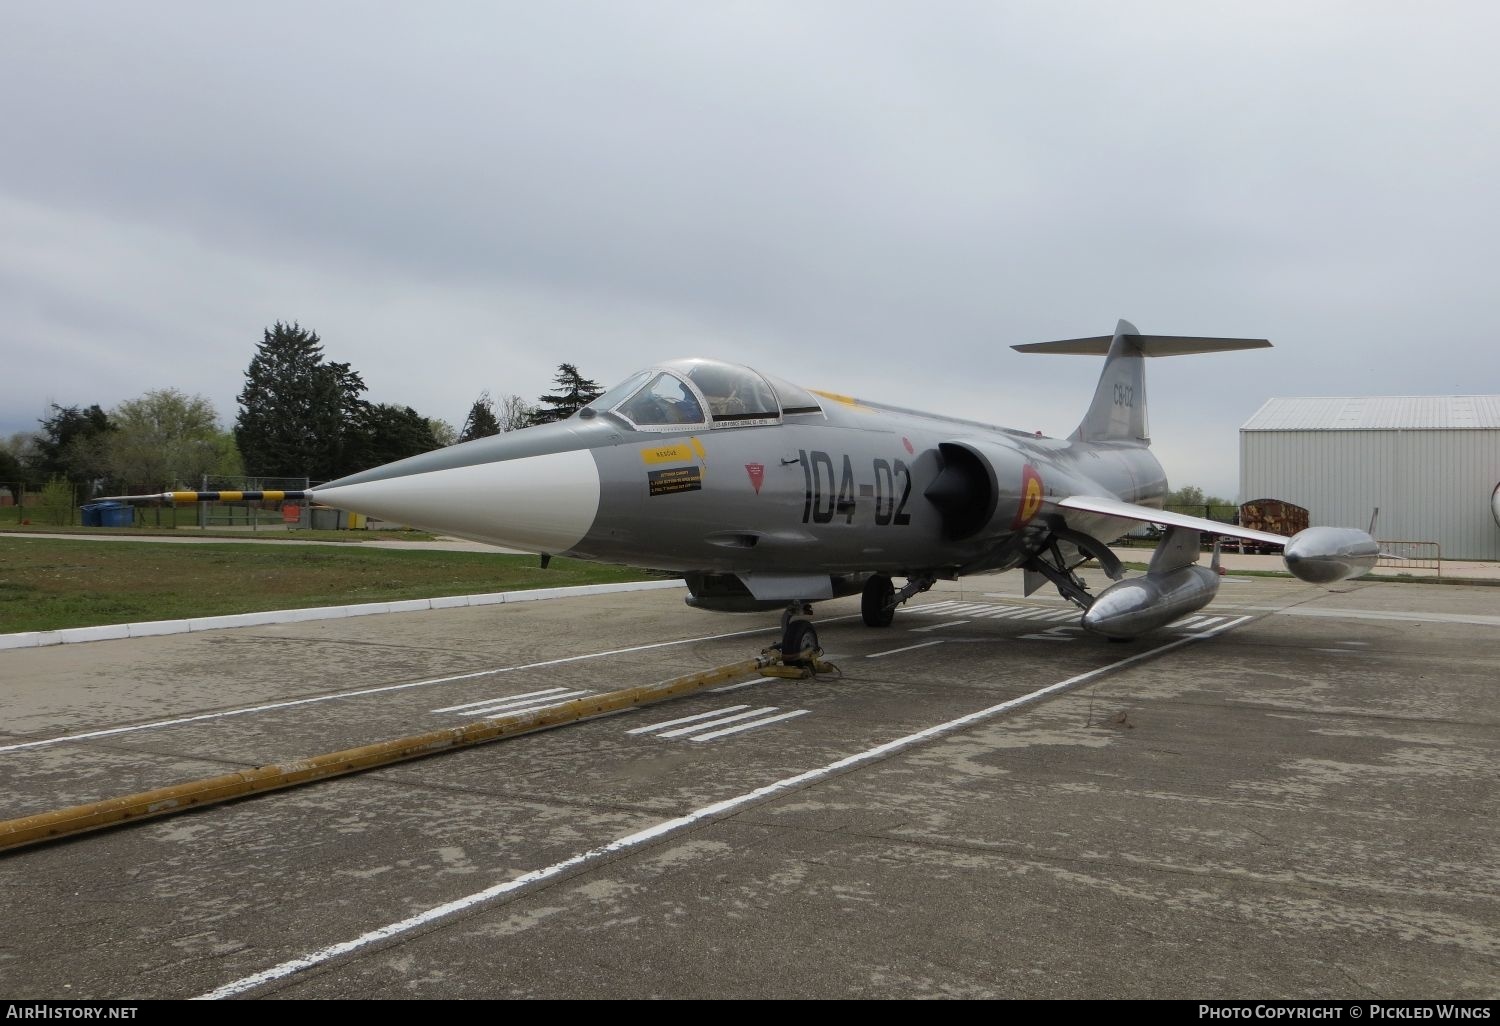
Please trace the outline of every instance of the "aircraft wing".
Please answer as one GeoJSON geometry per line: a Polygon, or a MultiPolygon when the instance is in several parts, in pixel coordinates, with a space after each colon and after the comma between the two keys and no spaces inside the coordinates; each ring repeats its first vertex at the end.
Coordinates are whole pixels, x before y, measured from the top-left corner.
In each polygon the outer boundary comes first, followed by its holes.
{"type": "Polygon", "coordinates": [[[1232,537],[1282,547],[1289,541],[1288,537],[1203,518],[1146,507],[1112,498],[1092,496],[1070,496],[1054,502],[1057,507],[1119,518],[1196,530],[1204,533],[1232,537]]]}

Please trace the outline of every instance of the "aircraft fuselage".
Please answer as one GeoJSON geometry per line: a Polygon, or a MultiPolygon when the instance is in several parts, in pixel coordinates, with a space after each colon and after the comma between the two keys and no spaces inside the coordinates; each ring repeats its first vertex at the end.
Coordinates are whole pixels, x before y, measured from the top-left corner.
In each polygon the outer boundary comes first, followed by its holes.
{"type": "MultiPolygon", "coordinates": [[[[1044,542],[1051,497],[1096,493],[1159,508],[1167,488],[1161,466],[1144,446],[1062,440],[849,401],[824,400],[825,413],[790,416],[775,424],[643,432],[607,412],[479,440],[350,477],[317,491],[317,499],[481,541],[530,550],[686,573],[813,573],[956,574],[1018,567],[1044,542]],[[941,446],[961,445],[992,483],[987,506],[955,536],[954,511],[938,507],[927,495],[953,456],[941,446]]],[[[1108,542],[1137,526],[1129,520],[1073,515],[1069,522],[1108,542]]]]}

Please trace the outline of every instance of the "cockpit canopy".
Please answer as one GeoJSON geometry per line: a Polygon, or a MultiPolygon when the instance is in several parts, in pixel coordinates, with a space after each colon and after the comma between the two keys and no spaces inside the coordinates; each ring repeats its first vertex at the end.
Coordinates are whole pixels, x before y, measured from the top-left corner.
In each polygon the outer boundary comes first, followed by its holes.
{"type": "Polygon", "coordinates": [[[684,427],[729,427],[776,424],[786,415],[815,414],[821,416],[823,411],[815,398],[805,390],[784,381],[761,374],[745,366],[707,359],[676,360],[636,373],[589,404],[588,408],[600,412],[611,412],[643,430],[680,429],[684,427]]]}

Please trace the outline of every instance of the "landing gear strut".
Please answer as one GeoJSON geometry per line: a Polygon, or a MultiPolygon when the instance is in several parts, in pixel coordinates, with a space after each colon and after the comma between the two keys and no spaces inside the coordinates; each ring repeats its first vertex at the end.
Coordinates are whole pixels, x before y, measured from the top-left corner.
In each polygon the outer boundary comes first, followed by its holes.
{"type": "Polygon", "coordinates": [[[861,609],[863,622],[868,626],[879,628],[889,626],[893,619],[896,608],[917,594],[927,591],[934,585],[936,578],[928,575],[921,575],[910,578],[900,591],[895,590],[889,577],[882,574],[876,574],[866,582],[862,596],[861,609]]]}
{"type": "MultiPolygon", "coordinates": [[[[1085,611],[1092,606],[1095,597],[1088,591],[1084,582],[1066,565],[1055,539],[1051,539],[1047,549],[1034,555],[1024,566],[1027,571],[1042,574],[1055,585],[1062,596],[1085,611]]],[[[1117,568],[1119,563],[1116,558],[1114,564],[1117,568]]]]}

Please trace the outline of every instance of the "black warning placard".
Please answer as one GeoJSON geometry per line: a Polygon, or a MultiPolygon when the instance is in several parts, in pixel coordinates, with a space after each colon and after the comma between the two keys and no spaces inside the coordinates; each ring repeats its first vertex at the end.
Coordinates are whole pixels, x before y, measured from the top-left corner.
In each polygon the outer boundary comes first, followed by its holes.
{"type": "Polygon", "coordinates": [[[700,467],[693,466],[648,471],[649,495],[654,496],[700,490],[702,486],[702,472],[700,467]]]}

